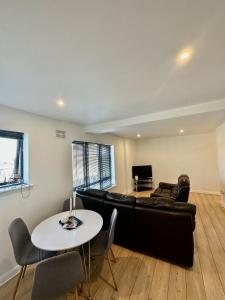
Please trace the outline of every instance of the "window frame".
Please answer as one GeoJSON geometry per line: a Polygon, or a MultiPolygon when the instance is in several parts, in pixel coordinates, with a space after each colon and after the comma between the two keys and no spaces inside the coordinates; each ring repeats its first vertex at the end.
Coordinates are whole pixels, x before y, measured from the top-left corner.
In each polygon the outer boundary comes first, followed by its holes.
{"type": "MultiPolygon", "coordinates": [[[[2,188],[11,187],[19,185],[24,184],[24,138],[24,133],[20,132],[11,131],[5,130],[0,130],[0,138],[13,139],[17,140],[17,149],[15,165],[17,165],[16,168],[18,172],[16,173],[19,174],[20,174],[21,178],[19,179],[14,180],[0,183],[0,189],[2,188]]],[[[14,176],[16,174],[15,172],[14,176]]]]}
{"type": "Polygon", "coordinates": [[[114,159],[114,153],[111,153],[115,150],[114,149],[113,145],[107,144],[102,144],[93,142],[73,141],[72,146],[75,144],[79,144],[83,146],[83,171],[84,183],[78,186],[73,186],[73,190],[75,191],[79,189],[86,189],[91,188],[96,185],[99,184],[101,190],[109,189],[115,185],[115,181],[114,174],[115,176],[114,164],[115,163],[111,161],[114,159]],[[90,183],[89,180],[89,154],[88,152],[90,144],[97,145],[98,149],[98,163],[99,175],[99,179],[90,183]],[[109,158],[108,156],[110,176],[103,176],[103,156],[102,151],[104,147],[108,148],[108,152],[109,158]],[[111,183],[107,186],[104,186],[104,181],[105,183],[108,179],[111,183]]]}

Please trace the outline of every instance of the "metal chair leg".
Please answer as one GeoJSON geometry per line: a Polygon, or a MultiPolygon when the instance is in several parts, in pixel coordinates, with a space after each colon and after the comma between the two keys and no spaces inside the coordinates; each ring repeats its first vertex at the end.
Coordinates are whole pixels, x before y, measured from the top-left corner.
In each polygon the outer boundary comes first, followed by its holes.
{"type": "Polygon", "coordinates": [[[80,285],[80,287],[78,291],[78,294],[83,292],[83,281],[80,285]]]}
{"type": "Polygon", "coordinates": [[[116,258],[112,249],[112,247],[110,247],[110,251],[113,258],[114,263],[118,262],[116,260],[116,258]]]}
{"type": "Polygon", "coordinates": [[[23,271],[22,276],[22,280],[24,278],[27,267],[27,265],[25,265],[23,271]]]}
{"type": "Polygon", "coordinates": [[[75,289],[74,298],[76,300],[78,300],[78,295],[77,288],[75,289]]]}
{"type": "Polygon", "coordinates": [[[107,253],[107,259],[109,266],[111,274],[113,279],[114,284],[114,288],[117,292],[118,290],[116,282],[112,269],[110,260],[109,255],[109,253],[107,253]]]}
{"type": "Polygon", "coordinates": [[[17,291],[21,280],[22,275],[24,271],[24,266],[22,266],[20,271],[18,279],[16,285],[13,295],[12,300],[14,300],[16,296],[17,291]]]}
{"type": "Polygon", "coordinates": [[[87,272],[86,262],[84,248],[82,244],[82,249],[83,263],[85,275],[86,281],[86,285],[87,289],[88,299],[92,299],[91,294],[90,287],[89,276],[87,272]]]}

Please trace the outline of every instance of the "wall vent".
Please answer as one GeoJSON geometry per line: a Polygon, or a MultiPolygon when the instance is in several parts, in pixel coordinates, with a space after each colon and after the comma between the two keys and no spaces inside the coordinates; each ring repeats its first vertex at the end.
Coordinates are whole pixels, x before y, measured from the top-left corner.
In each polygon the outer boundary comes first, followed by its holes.
{"type": "Polygon", "coordinates": [[[66,132],[61,130],[56,130],[56,137],[59,138],[66,138],[66,132]]]}

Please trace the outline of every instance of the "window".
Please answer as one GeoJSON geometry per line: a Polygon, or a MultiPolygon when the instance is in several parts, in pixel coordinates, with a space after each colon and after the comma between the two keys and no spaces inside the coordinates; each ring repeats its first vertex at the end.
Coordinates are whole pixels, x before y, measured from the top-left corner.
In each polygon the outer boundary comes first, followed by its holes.
{"type": "Polygon", "coordinates": [[[108,188],[115,184],[114,173],[114,150],[112,145],[108,145],[92,143],[75,141],[72,145],[73,149],[73,186],[74,190],[80,188],[94,188],[103,190],[108,188]]]}
{"type": "Polygon", "coordinates": [[[20,184],[24,182],[23,161],[23,153],[24,135],[23,133],[0,130],[0,188],[12,185],[20,184]]]}

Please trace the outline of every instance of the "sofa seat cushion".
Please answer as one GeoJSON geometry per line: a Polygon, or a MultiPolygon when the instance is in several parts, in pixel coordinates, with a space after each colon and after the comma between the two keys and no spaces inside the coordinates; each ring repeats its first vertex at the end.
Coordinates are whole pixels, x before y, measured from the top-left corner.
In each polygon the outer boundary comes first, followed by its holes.
{"type": "Polygon", "coordinates": [[[152,198],[146,197],[140,197],[136,199],[136,203],[135,206],[149,208],[155,208],[157,209],[168,208],[172,206],[174,202],[175,201],[169,198],[157,197],[150,197],[152,198]]]}
{"type": "Polygon", "coordinates": [[[82,195],[87,195],[98,198],[105,199],[105,198],[108,193],[107,191],[95,189],[88,189],[86,190],[78,190],[78,193],[82,195]]]}
{"type": "Polygon", "coordinates": [[[137,197],[126,195],[125,195],[118,193],[107,193],[106,196],[106,200],[109,201],[110,201],[123,204],[129,204],[133,206],[135,204],[136,198],[137,197]]]}
{"type": "Polygon", "coordinates": [[[159,197],[170,198],[171,196],[171,191],[170,189],[158,188],[154,191],[153,195],[154,197],[154,194],[159,197]]]}
{"type": "Polygon", "coordinates": [[[161,194],[161,193],[170,195],[171,191],[171,189],[163,188],[157,188],[154,192],[154,193],[161,194]]]}

